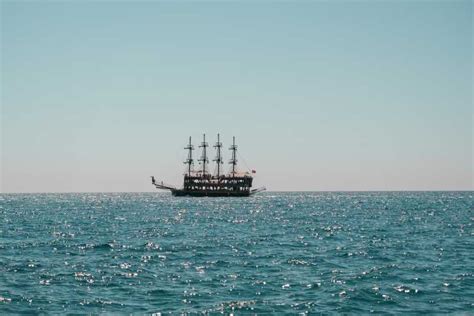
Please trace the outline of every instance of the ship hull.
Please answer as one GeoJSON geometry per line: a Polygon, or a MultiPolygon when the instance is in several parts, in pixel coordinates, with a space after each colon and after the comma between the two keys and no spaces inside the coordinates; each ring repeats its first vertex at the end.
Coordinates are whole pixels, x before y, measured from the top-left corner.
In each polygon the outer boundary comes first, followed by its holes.
{"type": "Polygon", "coordinates": [[[176,190],[171,190],[173,196],[179,196],[202,197],[247,197],[251,195],[252,193],[248,191],[209,191],[182,190],[178,189],[176,190]]]}

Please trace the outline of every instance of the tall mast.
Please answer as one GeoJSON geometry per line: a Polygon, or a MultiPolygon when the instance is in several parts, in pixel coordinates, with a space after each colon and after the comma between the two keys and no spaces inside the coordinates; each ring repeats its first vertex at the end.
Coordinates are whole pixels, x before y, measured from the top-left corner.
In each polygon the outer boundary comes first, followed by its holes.
{"type": "Polygon", "coordinates": [[[215,145],[214,146],[217,150],[217,154],[216,159],[212,160],[215,161],[217,164],[217,178],[219,178],[220,174],[220,165],[223,163],[221,154],[221,150],[222,144],[220,141],[220,136],[218,133],[217,137],[217,141],[215,145]]]}
{"type": "Polygon", "coordinates": [[[208,147],[208,143],[206,143],[205,138],[205,134],[203,134],[203,141],[199,147],[202,147],[202,155],[200,159],[198,160],[202,162],[202,175],[203,177],[206,173],[206,165],[208,162],[207,154],[206,149],[208,147]]]}
{"type": "Polygon", "coordinates": [[[232,171],[231,173],[234,178],[235,176],[236,171],[235,171],[237,163],[236,155],[237,147],[235,144],[235,135],[233,138],[233,145],[229,148],[232,152],[232,158],[229,163],[232,164],[232,171]]]}
{"type": "Polygon", "coordinates": [[[189,137],[189,143],[184,149],[188,150],[188,157],[186,161],[184,163],[188,165],[188,175],[190,178],[191,174],[191,169],[194,159],[193,161],[192,154],[192,150],[194,150],[194,147],[191,142],[191,137],[189,137]]]}

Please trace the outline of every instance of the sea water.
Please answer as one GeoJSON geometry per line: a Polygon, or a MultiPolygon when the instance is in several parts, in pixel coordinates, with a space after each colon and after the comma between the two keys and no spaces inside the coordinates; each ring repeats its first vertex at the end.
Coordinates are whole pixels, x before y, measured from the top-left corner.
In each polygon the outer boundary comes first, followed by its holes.
{"type": "Polygon", "coordinates": [[[270,192],[247,198],[177,198],[165,193],[1,194],[0,199],[0,314],[19,313],[200,313],[248,313],[252,314],[345,313],[474,313],[474,225],[473,192],[374,192],[274,193],[270,192]]]}

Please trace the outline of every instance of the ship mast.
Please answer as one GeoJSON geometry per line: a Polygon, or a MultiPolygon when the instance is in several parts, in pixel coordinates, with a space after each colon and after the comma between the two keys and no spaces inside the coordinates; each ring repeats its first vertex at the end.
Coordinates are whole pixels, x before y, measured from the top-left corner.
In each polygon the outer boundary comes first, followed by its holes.
{"type": "Polygon", "coordinates": [[[203,134],[203,141],[199,147],[202,147],[202,155],[200,159],[198,160],[202,162],[202,175],[203,177],[206,173],[206,165],[208,162],[208,161],[206,150],[207,146],[208,148],[208,143],[206,143],[205,138],[205,134],[203,134]]]}
{"type": "Polygon", "coordinates": [[[218,133],[217,137],[217,141],[215,145],[214,146],[217,150],[217,155],[215,159],[212,161],[215,161],[217,164],[217,178],[219,178],[220,174],[220,166],[223,162],[221,154],[221,150],[222,144],[220,141],[220,136],[218,133]]]}
{"type": "Polygon", "coordinates": [[[233,138],[233,145],[228,149],[232,150],[232,158],[229,163],[230,164],[232,164],[232,171],[231,173],[234,178],[235,176],[236,171],[235,171],[237,163],[236,155],[237,147],[235,144],[235,135],[233,138]]]}
{"type": "Polygon", "coordinates": [[[188,165],[188,176],[191,177],[191,169],[194,159],[193,161],[192,154],[192,150],[194,150],[194,147],[191,142],[191,137],[189,137],[189,143],[184,149],[188,150],[188,157],[186,161],[184,163],[188,165]]]}

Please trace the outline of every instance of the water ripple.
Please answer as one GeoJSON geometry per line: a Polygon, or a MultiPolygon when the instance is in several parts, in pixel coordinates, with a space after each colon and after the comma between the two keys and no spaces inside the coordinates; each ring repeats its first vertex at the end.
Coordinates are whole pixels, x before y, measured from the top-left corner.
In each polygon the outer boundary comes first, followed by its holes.
{"type": "Polygon", "coordinates": [[[21,313],[162,313],[232,313],[247,312],[258,314],[337,313],[470,313],[474,306],[474,213],[472,192],[414,192],[296,193],[268,193],[245,199],[235,198],[173,198],[166,194],[145,193],[95,194],[0,194],[0,314],[21,313]]]}

